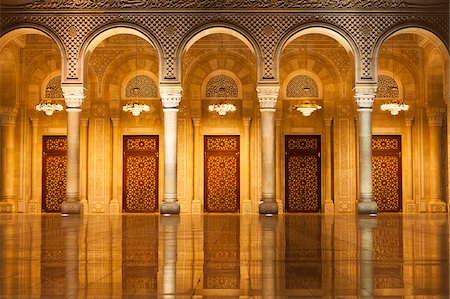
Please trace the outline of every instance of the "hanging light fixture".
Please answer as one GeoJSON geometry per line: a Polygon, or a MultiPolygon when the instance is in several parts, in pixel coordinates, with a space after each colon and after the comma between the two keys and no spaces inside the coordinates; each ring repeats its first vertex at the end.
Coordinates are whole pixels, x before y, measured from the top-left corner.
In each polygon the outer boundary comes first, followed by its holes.
{"type": "Polygon", "coordinates": [[[292,108],[294,111],[301,112],[303,116],[310,116],[314,111],[319,110],[322,108],[321,106],[315,103],[309,102],[305,102],[297,104],[296,104],[292,106],[292,108]]]}
{"type": "MultiPolygon", "coordinates": [[[[150,111],[150,109],[149,105],[143,103],[138,100],[140,88],[136,86],[133,89],[134,100],[131,101],[124,105],[123,106],[123,111],[128,112],[129,112],[134,116],[139,116],[142,112],[146,112],[150,111]]],[[[136,52],[135,61],[135,73],[136,71],[135,77],[137,77],[137,50],[138,52],[137,45],[137,41],[138,37],[136,35],[135,37],[135,48],[136,52]]]]}
{"type": "MultiPolygon", "coordinates": [[[[228,112],[232,112],[236,111],[236,107],[234,104],[228,103],[227,104],[226,99],[225,99],[219,103],[215,103],[208,106],[208,110],[211,112],[215,112],[219,114],[221,116],[225,116],[228,112]]],[[[220,62],[224,61],[223,60],[223,53],[224,49],[223,48],[222,35],[220,35],[220,54],[221,52],[220,58],[220,62]]],[[[226,95],[226,91],[225,87],[220,87],[219,90],[219,97],[222,95],[226,95]]]]}
{"type": "MultiPolygon", "coordinates": [[[[46,98],[47,94],[50,96],[52,95],[52,88],[51,86],[47,86],[46,91],[44,95],[44,97],[34,108],[38,111],[42,111],[48,116],[49,116],[53,115],[55,111],[59,111],[63,110],[63,106],[55,101],[55,102],[50,98],[46,98]]],[[[51,42],[49,42],[50,52],[50,56],[49,63],[50,65],[52,61],[51,48],[51,42]]],[[[49,66],[49,73],[51,73],[51,66],[49,66]]]]}
{"type": "MultiPolygon", "coordinates": [[[[409,109],[409,105],[408,105],[403,101],[399,99],[394,99],[382,104],[380,108],[381,108],[382,111],[389,111],[392,116],[395,116],[399,114],[399,112],[403,111],[407,111],[409,109]]],[[[398,94],[399,97],[399,91],[394,78],[394,82],[392,86],[388,87],[393,94],[398,94]]],[[[394,76],[394,61],[393,56],[394,58],[393,51],[393,40],[391,37],[391,51],[392,69],[392,73],[394,76]]]]}

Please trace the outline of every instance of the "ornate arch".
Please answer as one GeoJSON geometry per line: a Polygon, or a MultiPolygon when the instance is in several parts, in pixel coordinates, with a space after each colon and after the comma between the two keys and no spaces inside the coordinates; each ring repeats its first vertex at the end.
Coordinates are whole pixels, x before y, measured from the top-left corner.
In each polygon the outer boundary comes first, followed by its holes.
{"type": "MultiPolygon", "coordinates": [[[[156,49],[159,66],[159,78],[162,78],[165,71],[165,62],[163,58],[164,56],[164,52],[162,47],[155,36],[145,29],[134,24],[126,23],[114,23],[102,27],[90,33],[90,34],[84,41],[78,55],[78,64],[83,66],[84,71],[87,67],[87,57],[98,45],[102,41],[109,37],[120,34],[128,34],[137,36],[145,40],[156,49]]],[[[85,71],[80,73],[80,81],[83,82],[86,75],[85,71]]]]}
{"type": "Polygon", "coordinates": [[[257,78],[261,78],[263,73],[263,67],[262,52],[259,45],[249,32],[242,28],[232,24],[226,23],[211,23],[195,28],[186,34],[179,45],[176,51],[176,59],[175,66],[176,64],[175,76],[181,79],[181,69],[182,61],[187,50],[197,41],[203,37],[207,36],[207,35],[219,33],[232,35],[242,41],[256,56],[257,78]]]}

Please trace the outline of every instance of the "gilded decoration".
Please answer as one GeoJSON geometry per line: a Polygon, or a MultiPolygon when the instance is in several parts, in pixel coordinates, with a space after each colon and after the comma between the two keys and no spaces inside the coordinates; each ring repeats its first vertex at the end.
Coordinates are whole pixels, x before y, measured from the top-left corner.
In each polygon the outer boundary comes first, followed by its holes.
{"type": "Polygon", "coordinates": [[[239,136],[205,136],[205,209],[209,212],[237,212],[239,208],[239,136]]]}
{"type": "Polygon", "coordinates": [[[61,87],[61,76],[57,76],[53,77],[47,84],[45,92],[45,98],[52,99],[64,99],[63,93],[61,87]]]}
{"type": "Polygon", "coordinates": [[[53,137],[45,136],[43,142],[43,186],[42,209],[46,212],[61,212],[61,205],[66,196],[67,172],[67,159],[66,155],[67,147],[67,141],[66,137],[53,137]]]}
{"type": "Polygon", "coordinates": [[[289,98],[319,98],[319,91],[317,83],[310,77],[306,75],[297,75],[289,81],[286,91],[286,96],[289,98]]]}
{"type": "Polygon", "coordinates": [[[208,82],[206,86],[206,98],[238,98],[238,88],[236,83],[230,76],[224,75],[219,75],[211,78],[208,82]]]}
{"type": "Polygon", "coordinates": [[[372,148],[373,154],[372,159],[373,197],[378,206],[378,211],[392,211],[397,212],[401,210],[401,198],[402,194],[401,185],[401,136],[373,136],[372,141],[372,148]]]}
{"type": "Polygon", "coordinates": [[[125,149],[124,156],[124,173],[123,196],[123,209],[127,212],[156,212],[158,207],[158,140],[156,136],[124,136],[125,149]]]}
{"type": "Polygon", "coordinates": [[[154,80],[150,77],[145,75],[138,75],[129,80],[126,86],[125,95],[128,98],[158,98],[158,87],[154,80]]]}
{"type": "Polygon", "coordinates": [[[286,186],[286,210],[289,212],[316,212],[320,211],[321,205],[320,200],[321,189],[320,180],[320,136],[286,136],[286,186]]]}
{"type": "Polygon", "coordinates": [[[384,75],[378,75],[378,85],[376,94],[375,98],[399,98],[399,89],[398,85],[395,80],[395,79],[390,76],[384,75]]]}

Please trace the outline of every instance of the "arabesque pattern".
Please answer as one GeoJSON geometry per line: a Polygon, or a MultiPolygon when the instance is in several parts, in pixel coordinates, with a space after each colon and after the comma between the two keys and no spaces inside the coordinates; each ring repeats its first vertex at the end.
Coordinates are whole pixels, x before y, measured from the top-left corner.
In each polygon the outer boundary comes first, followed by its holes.
{"type": "Polygon", "coordinates": [[[158,207],[158,153],[156,149],[158,142],[158,136],[124,136],[124,142],[127,146],[124,155],[124,172],[123,195],[123,209],[127,212],[156,212],[158,207]]]}
{"type": "Polygon", "coordinates": [[[401,136],[373,136],[372,143],[372,147],[373,155],[372,159],[373,187],[373,197],[376,202],[378,207],[378,211],[391,212],[397,212],[401,210],[401,196],[402,192],[401,183],[401,136]]]}
{"type": "Polygon", "coordinates": [[[209,212],[239,212],[239,136],[205,136],[205,210],[209,212]]]}
{"type": "Polygon", "coordinates": [[[61,212],[61,205],[66,196],[67,172],[67,160],[66,156],[67,144],[67,140],[65,136],[58,136],[54,137],[48,136],[44,136],[43,143],[43,162],[42,185],[42,209],[46,212],[61,212]]]}

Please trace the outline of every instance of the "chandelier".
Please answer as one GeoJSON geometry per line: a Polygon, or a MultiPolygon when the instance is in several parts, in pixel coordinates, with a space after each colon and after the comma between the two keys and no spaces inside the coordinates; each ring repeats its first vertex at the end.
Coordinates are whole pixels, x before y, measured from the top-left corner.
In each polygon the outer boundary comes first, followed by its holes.
{"type": "Polygon", "coordinates": [[[48,116],[52,116],[55,111],[59,111],[63,110],[63,106],[60,104],[54,102],[50,99],[45,99],[47,100],[43,100],[34,108],[38,111],[42,111],[48,116]]]}
{"type": "Polygon", "coordinates": [[[226,103],[217,103],[209,105],[209,111],[218,113],[221,116],[225,116],[228,112],[232,112],[236,111],[236,107],[234,104],[226,103]]]}
{"type": "MultiPolygon", "coordinates": [[[[138,101],[139,100],[135,100],[128,103],[123,106],[123,111],[128,112],[132,112],[130,113],[134,116],[139,116],[141,112],[146,112],[150,111],[150,107],[148,105],[138,101]]],[[[137,99],[137,94],[139,90],[139,88],[135,87],[133,90],[136,97],[137,99]]]]}
{"type": "Polygon", "coordinates": [[[381,110],[384,111],[389,111],[391,115],[395,116],[399,114],[400,111],[406,111],[409,109],[409,105],[408,105],[402,101],[398,100],[393,100],[393,101],[385,103],[381,105],[381,110]]]}
{"type": "Polygon", "coordinates": [[[306,102],[294,105],[293,106],[292,108],[294,111],[301,112],[303,116],[310,116],[314,111],[319,110],[322,108],[320,105],[313,103],[307,102],[306,102]]]}

